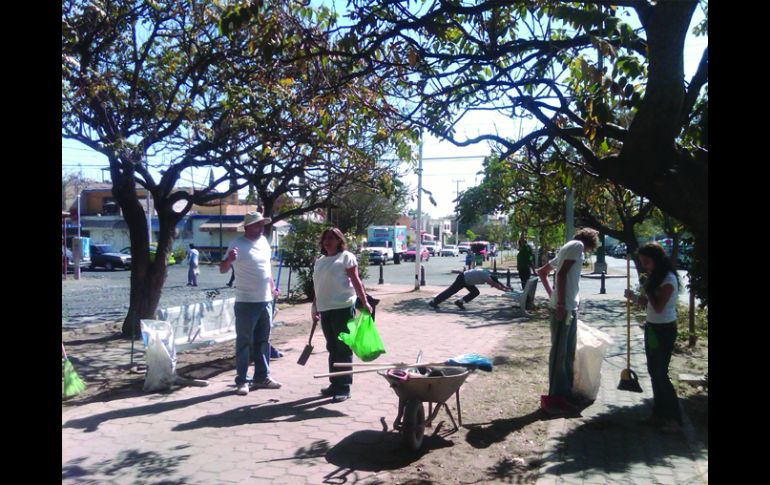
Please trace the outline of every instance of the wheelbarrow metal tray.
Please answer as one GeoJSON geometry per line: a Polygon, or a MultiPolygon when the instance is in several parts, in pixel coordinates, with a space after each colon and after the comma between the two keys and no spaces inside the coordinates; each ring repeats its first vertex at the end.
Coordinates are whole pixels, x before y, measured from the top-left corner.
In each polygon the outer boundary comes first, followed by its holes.
{"type": "Polygon", "coordinates": [[[459,389],[472,371],[463,367],[442,367],[441,369],[444,375],[431,377],[414,372],[407,372],[407,379],[388,374],[385,370],[377,372],[389,382],[391,387],[400,399],[405,400],[415,399],[425,402],[443,403],[459,389]]]}

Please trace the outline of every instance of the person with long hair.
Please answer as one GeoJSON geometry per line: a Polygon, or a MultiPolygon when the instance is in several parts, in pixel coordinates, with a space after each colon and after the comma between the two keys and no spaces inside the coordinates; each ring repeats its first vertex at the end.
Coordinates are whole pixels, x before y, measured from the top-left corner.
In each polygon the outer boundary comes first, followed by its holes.
{"type": "Polygon", "coordinates": [[[644,245],[637,252],[642,267],[647,276],[646,280],[639,295],[627,289],[624,295],[641,307],[646,307],[645,340],[645,353],[647,361],[647,368],[652,382],[653,398],[653,407],[651,416],[644,421],[648,424],[658,426],[665,432],[677,433],[681,431],[682,418],[675,389],[668,375],[668,370],[677,335],[677,320],[676,305],[678,300],[679,280],[675,269],[671,261],[660,244],[652,242],[644,245]]]}
{"type": "Polygon", "coordinates": [[[576,412],[581,404],[580,399],[572,394],[577,335],[577,313],[579,305],[579,286],[581,270],[585,252],[594,250],[599,244],[598,231],[590,228],[582,228],[576,232],[572,240],[563,245],[554,258],[536,270],[550,299],[549,306],[551,310],[550,328],[551,332],[551,348],[549,356],[549,393],[541,397],[541,407],[546,413],[554,415],[567,414],[576,412]],[[553,292],[547,277],[554,269],[556,273],[556,283],[553,292]]]}
{"type": "MultiPolygon", "coordinates": [[[[373,310],[367,299],[363,284],[358,273],[358,264],[355,255],[348,251],[344,235],[338,228],[332,227],[324,230],[320,238],[319,247],[322,256],[315,261],[313,274],[314,298],[310,314],[314,323],[320,319],[322,330],[326,340],[326,348],[329,353],[328,362],[329,372],[337,372],[352,369],[348,367],[334,367],[333,363],[352,363],[352,350],[343,342],[338,337],[341,332],[347,332],[347,322],[356,314],[356,297],[360,306],[371,314],[373,310]]],[[[330,377],[330,385],[320,391],[323,396],[332,397],[334,402],[340,402],[350,398],[350,388],[352,384],[352,375],[330,377]]]]}

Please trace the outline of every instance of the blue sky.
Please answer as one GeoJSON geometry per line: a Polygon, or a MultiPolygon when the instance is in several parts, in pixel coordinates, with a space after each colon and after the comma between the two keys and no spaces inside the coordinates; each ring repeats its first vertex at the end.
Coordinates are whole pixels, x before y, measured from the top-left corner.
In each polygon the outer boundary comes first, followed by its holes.
{"type": "MultiPolygon", "coordinates": [[[[446,216],[453,212],[458,182],[460,191],[476,185],[482,179],[477,173],[481,168],[483,157],[491,153],[486,143],[468,147],[459,147],[426,135],[423,151],[423,187],[431,191],[438,207],[432,206],[424,196],[421,209],[434,217],[446,216]]],[[[62,174],[82,172],[83,176],[99,181],[110,181],[109,172],[102,170],[108,165],[105,157],[76,142],[62,138],[62,174]]],[[[503,135],[512,137],[518,135],[520,129],[519,120],[515,121],[503,116],[486,113],[473,113],[457,126],[457,139],[468,138],[497,131],[503,135]]],[[[685,79],[689,80],[695,72],[703,51],[709,42],[707,37],[695,37],[689,33],[685,48],[685,79]]],[[[201,185],[208,180],[209,169],[192,171],[185,171],[179,184],[184,186],[201,185]]],[[[417,188],[417,175],[411,174],[402,179],[413,188],[417,188]]],[[[702,20],[703,14],[699,6],[695,13],[690,29],[702,20]]],[[[410,207],[416,209],[417,204],[414,200],[410,207]]],[[[624,19],[632,20],[633,16],[624,19]]]]}

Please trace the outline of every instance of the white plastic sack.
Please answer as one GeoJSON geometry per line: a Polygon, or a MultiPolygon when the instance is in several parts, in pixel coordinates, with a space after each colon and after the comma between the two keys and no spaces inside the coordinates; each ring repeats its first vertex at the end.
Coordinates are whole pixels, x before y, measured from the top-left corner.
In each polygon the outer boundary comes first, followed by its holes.
{"type": "Polygon", "coordinates": [[[169,389],[175,381],[176,353],[173,328],[169,322],[158,320],[141,320],[142,335],[146,346],[146,355],[147,369],[143,389],[147,392],[163,391],[169,389]]]}
{"type": "Polygon", "coordinates": [[[573,384],[572,392],[592,401],[597,397],[601,381],[601,368],[606,349],[612,342],[612,338],[607,334],[591,327],[578,320],[576,349],[574,365],[573,384]]]}

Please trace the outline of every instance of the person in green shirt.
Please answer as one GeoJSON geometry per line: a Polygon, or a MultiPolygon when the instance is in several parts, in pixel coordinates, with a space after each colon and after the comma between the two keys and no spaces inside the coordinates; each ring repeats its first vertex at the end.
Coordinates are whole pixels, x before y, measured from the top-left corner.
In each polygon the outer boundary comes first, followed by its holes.
{"type": "Polygon", "coordinates": [[[523,234],[518,241],[517,269],[521,283],[523,289],[527,280],[530,278],[534,271],[534,254],[532,248],[527,242],[523,234]]]}

